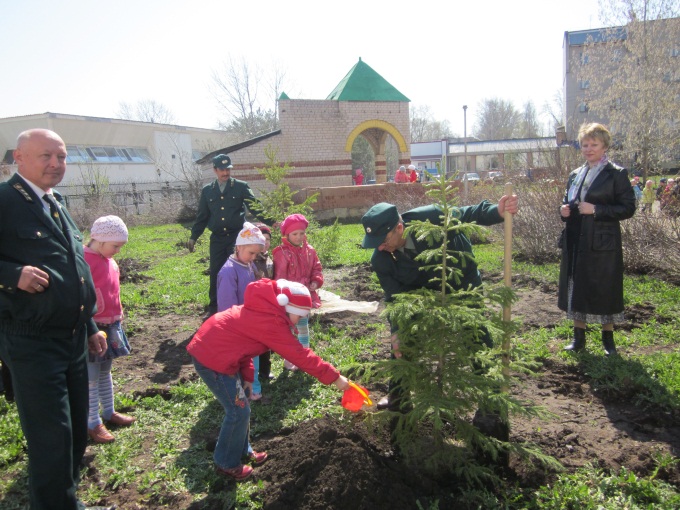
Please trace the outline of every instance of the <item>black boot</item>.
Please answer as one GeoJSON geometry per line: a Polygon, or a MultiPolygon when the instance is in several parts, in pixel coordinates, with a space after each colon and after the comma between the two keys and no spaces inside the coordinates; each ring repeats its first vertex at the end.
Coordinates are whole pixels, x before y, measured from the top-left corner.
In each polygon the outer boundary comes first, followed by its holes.
{"type": "Polygon", "coordinates": [[[574,327],[574,337],[571,343],[564,348],[564,350],[569,351],[577,351],[581,350],[585,347],[586,339],[585,335],[586,331],[585,329],[581,328],[574,327]]]}
{"type": "Polygon", "coordinates": [[[606,355],[608,356],[617,354],[613,336],[613,331],[602,330],[602,342],[606,355]]]}

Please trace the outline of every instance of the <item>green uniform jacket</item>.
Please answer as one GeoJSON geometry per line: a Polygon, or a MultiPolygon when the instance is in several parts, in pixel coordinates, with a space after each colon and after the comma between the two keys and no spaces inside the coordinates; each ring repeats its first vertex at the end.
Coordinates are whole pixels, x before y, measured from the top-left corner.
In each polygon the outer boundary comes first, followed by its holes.
{"type": "Polygon", "coordinates": [[[37,196],[19,175],[15,174],[9,181],[0,184],[0,332],[19,335],[60,337],[67,338],[72,337],[76,329],[85,324],[89,336],[99,331],[92,318],[96,310],[96,297],[89,267],[83,257],[83,237],[65,208],[60,194],[55,192],[54,196],[62,206],[61,213],[68,225],[70,235],[65,235],[42,205],[43,199],[37,196]],[[42,293],[31,294],[17,288],[22,268],[27,265],[38,267],[49,274],[49,287],[42,293]]]}
{"type": "Polygon", "coordinates": [[[247,182],[231,178],[226,184],[224,193],[220,192],[217,180],[205,186],[202,190],[196,219],[191,232],[191,239],[196,240],[201,236],[206,227],[215,235],[225,235],[237,233],[242,229],[245,221],[246,209],[250,202],[258,202],[247,182]]]}
{"type": "MultiPolygon", "coordinates": [[[[407,249],[403,252],[398,250],[391,254],[385,251],[374,250],[371,260],[372,266],[378,277],[381,286],[385,294],[385,300],[389,302],[393,299],[393,295],[421,288],[439,289],[441,284],[431,284],[431,279],[435,276],[434,271],[425,271],[418,269],[424,264],[414,260],[415,256],[430,248],[426,241],[419,242],[414,239],[415,251],[409,254],[407,249]]],[[[498,208],[487,201],[483,201],[479,205],[461,207],[459,219],[464,223],[476,222],[477,224],[486,226],[496,224],[503,221],[498,212],[498,208]]],[[[413,220],[422,221],[428,220],[434,224],[441,225],[440,210],[433,205],[416,208],[401,215],[406,228],[413,220]]],[[[481,277],[475,263],[467,261],[465,268],[460,263],[456,266],[463,272],[463,277],[460,285],[455,285],[453,281],[449,282],[455,289],[466,288],[470,285],[474,287],[481,285],[481,277]]],[[[468,237],[462,234],[457,234],[450,237],[448,243],[448,249],[472,254],[472,246],[468,237]]]]}

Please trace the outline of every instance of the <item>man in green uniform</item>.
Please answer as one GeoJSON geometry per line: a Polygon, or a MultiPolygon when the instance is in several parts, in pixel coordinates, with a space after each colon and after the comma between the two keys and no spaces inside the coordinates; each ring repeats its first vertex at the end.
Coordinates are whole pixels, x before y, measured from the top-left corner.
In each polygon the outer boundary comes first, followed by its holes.
{"type": "Polygon", "coordinates": [[[247,182],[232,178],[230,172],[233,167],[229,155],[219,154],[212,159],[216,180],[202,188],[197,217],[191,231],[191,237],[187,244],[189,251],[193,252],[195,243],[203,233],[206,227],[211,231],[209,252],[210,256],[210,273],[209,304],[206,319],[217,311],[217,274],[228,258],[233,252],[237,235],[243,227],[248,205],[257,201],[247,182]]]}
{"type": "MultiPolygon", "coordinates": [[[[435,205],[419,207],[400,215],[394,205],[387,203],[379,203],[369,209],[361,220],[365,233],[361,247],[375,249],[371,259],[371,265],[385,294],[385,302],[391,302],[395,294],[423,288],[439,289],[441,284],[431,280],[435,277],[435,269],[421,270],[423,263],[414,259],[429,247],[426,241],[419,241],[408,235],[404,235],[405,228],[413,221],[429,221],[434,224],[441,224],[440,211],[435,205]]],[[[464,223],[475,222],[480,225],[488,226],[502,222],[506,211],[515,214],[518,208],[518,200],[516,195],[502,197],[496,206],[485,200],[477,205],[459,208],[459,220],[464,223]]],[[[459,285],[452,278],[449,282],[454,289],[480,286],[482,282],[476,263],[467,260],[465,266],[459,262],[457,267],[463,274],[459,285]]],[[[448,237],[448,250],[472,254],[472,244],[468,237],[460,233],[448,237]]],[[[401,357],[397,333],[393,327],[392,338],[393,356],[397,358],[401,357]]],[[[390,407],[389,394],[377,403],[378,410],[390,407]]],[[[390,393],[394,387],[394,382],[390,383],[390,393]]]]}
{"type": "Polygon", "coordinates": [[[61,195],[51,189],[63,179],[66,169],[66,148],[62,139],[54,132],[44,129],[33,129],[19,134],[14,155],[18,172],[0,186],[0,356],[10,367],[18,412],[28,447],[28,472],[31,510],[73,510],[85,508],[76,496],[81,461],[87,444],[88,389],[87,350],[99,355],[106,350],[106,338],[97,328],[92,318],[96,308],[96,295],[89,268],[83,257],[83,238],[62,202],[61,195]]]}

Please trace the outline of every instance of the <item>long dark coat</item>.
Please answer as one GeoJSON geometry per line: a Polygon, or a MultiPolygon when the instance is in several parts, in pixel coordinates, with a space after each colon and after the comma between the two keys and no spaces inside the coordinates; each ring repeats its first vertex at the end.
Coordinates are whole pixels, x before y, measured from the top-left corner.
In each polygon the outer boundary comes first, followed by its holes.
{"type": "MultiPolygon", "coordinates": [[[[568,308],[568,278],[573,275],[574,284],[571,310],[578,312],[599,315],[612,315],[623,311],[623,260],[620,221],[630,218],[634,215],[636,208],[635,196],[628,175],[627,170],[609,162],[592,183],[585,197],[584,201],[595,205],[595,215],[582,215],[572,212],[569,218],[562,220],[566,223],[562,239],[562,254],[559,283],[558,307],[566,312],[568,308]]],[[[562,204],[568,204],[567,193],[578,172],[578,169],[571,172],[562,204]]]]}

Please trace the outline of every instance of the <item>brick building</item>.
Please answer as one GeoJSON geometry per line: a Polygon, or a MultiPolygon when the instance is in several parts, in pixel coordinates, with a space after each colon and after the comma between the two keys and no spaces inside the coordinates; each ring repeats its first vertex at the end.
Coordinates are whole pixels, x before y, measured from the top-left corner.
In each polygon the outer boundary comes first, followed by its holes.
{"type": "Polygon", "coordinates": [[[267,184],[257,170],[266,164],[265,148],[270,147],[275,150],[278,161],[288,163],[293,169],[287,179],[293,189],[342,186],[350,186],[352,182],[352,146],[356,138],[361,135],[369,142],[375,154],[376,183],[385,182],[387,174],[385,154],[385,145],[389,135],[397,142],[399,164],[410,164],[410,134],[409,99],[401,93],[359,58],[357,63],[338,84],[325,100],[291,99],[283,93],[278,101],[279,129],[244,142],[214,151],[197,161],[205,166],[205,176],[212,176],[211,158],[218,153],[230,154],[234,168],[233,173],[236,178],[248,181],[254,189],[267,189],[267,184]]]}

